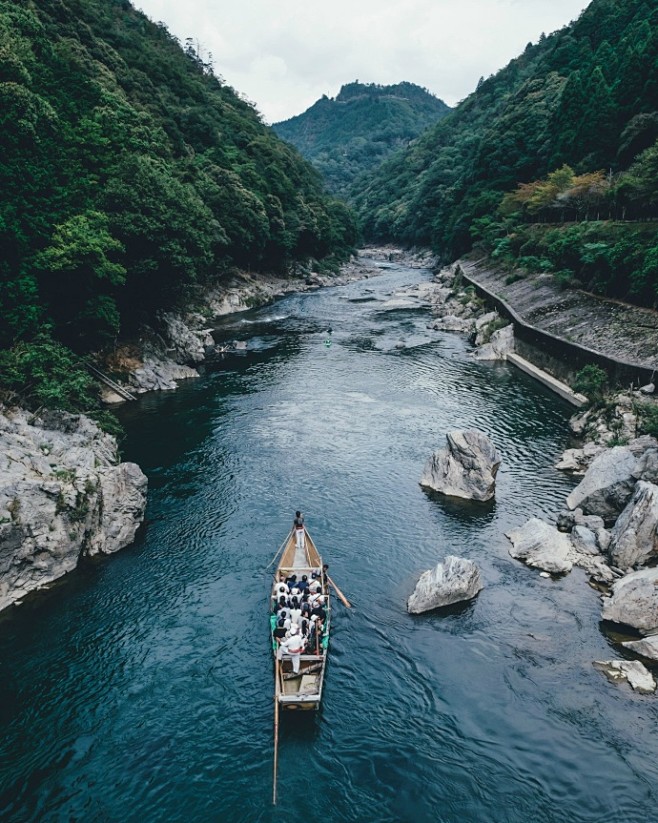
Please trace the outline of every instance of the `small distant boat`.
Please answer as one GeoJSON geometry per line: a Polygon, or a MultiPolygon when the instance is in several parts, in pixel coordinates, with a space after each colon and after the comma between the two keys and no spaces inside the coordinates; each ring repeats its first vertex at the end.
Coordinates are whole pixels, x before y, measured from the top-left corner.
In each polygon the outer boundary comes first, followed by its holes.
{"type": "Polygon", "coordinates": [[[309,533],[305,530],[304,550],[296,547],[296,536],[293,529],[287,540],[275,573],[270,601],[270,629],[272,649],[275,660],[275,702],[278,716],[278,710],[317,710],[320,706],[328,652],[331,611],[330,607],[329,580],[323,568],[323,561],[309,533]],[[326,615],[321,631],[313,631],[306,635],[306,647],[299,657],[299,672],[293,671],[293,657],[285,651],[279,660],[279,644],[275,635],[277,628],[277,616],[274,611],[277,601],[277,586],[289,580],[294,574],[299,582],[305,574],[310,584],[317,580],[320,586],[319,591],[324,597],[324,608],[326,615]]]}

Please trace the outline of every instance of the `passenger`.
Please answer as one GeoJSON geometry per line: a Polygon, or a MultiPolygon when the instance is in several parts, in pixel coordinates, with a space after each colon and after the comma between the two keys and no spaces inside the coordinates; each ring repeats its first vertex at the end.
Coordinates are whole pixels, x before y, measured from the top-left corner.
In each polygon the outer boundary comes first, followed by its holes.
{"type": "Polygon", "coordinates": [[[281,582],[275,585],[275,592],[277,596],[284,595],[289,595],[289,588],[286,582],[281,582]]]}
{"type": "Polygon", "coordinates": [[[287,577],[285,583],[286,581],[287,586],[286,593],[289,593],[290,589],[289,587],[297,586],[296,582],[297,578],[296,579],[296,574],[293,574],[288,577],[287,577]]]}
{"type": "Polygon", "coordinates": [[[289,599],[289,604],[291,608],[299,608],[300,604],[300,598],[296,595],[292,595],[289,599]]]}
{"type": "Polygon", "coordinates": [[[308,584],[308,589],[310,593],[318,592],[322,590],[322,584],[319,579],[315,578],[308,584]]]}
{"type": "Polygon", "coordinates": [[[278,639],[283,639],[286,634],[285,622],[283,618],[279,618],[276,628],[274,629],[273,636],[278,639]]]}
{"type": "Polygon", "coordinates": [[[326,612],[322,604],[318,604],[314,606],[311,612],[311,617],[318,616],[323,622],[326,618],[326,612]]]}
{"type": "Polygon", "coordinates": [[[278,611],[281,609],[286,607],[287,603],[287,599],[285,595],[281,595],[278,600],[276,604],[275,610],[278,611]]]}
{"type": "Polygon", "coordinates": [[[290,611],[290,618],[292,623],[298,625],[300,624],[302,615],[300,608],[292,608],[290,611]]]}
{"type": "Polygon", "coordinates": [[[298,674],[300,667],[300,656],[304,650],[305,646],[305,640],[302,636],[297,625],[291,626],[289,636],[281,641],[278,649],[277,656],[280,661],[285,653],[291,657],[293,672],[298,674]]]}
{"type": "Polygon", "coordinates": [[[296,542],[296,547],[299,549],[304,549],[305,545],[305,538],[304,517],[300,511],[297,511],[293,522],[293,528],[295,532],[296,542]]]}
{"type": "Polygon", "coordinates": [[[301,581],[298,581],[297,586],[302,594],[305,593],[308,588],[309,583],[308,582],[308,577],[307,575],[303,575],[301,581]]]}
{"type": "Polygon", "coordinates": [[[309,599],[308,601],[313,608],[317,603],[321,601],[322,596],[321,591],[315,591],[309,595],[309,599]]]}
{"type": "Polygon", "coordinates": [[[303,602],[301,605],[301,613],[303,618],[309,618],[311,613],[311,604],[308,602],[303,602]]]}
{"type": "Polygon", "coordinates": [[[322,641],[324,630],[324,625],[322,620],[317,616],[311,617],[310,625],[310,629],[308,643],[308,647],[316,654],[320,654],[320,645],[322,641]]]}
{"type": "Polygon", "coordinates": [[[309,638],[311,627],[311,620],[303,616],[300,623],[300,627],[302,635],[309,638]]]}

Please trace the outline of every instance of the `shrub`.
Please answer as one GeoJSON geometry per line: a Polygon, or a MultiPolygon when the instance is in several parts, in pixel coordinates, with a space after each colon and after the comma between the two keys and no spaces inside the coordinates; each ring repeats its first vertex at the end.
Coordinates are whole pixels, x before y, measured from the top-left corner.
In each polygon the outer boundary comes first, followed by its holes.
{"type": "Polygon", "coordinates": [[[72,351],[51,339],[48,335],[42,334],[30,342],[21,341],[11,349],[0,351],[0,391],[8,400],[19,403],[31,409],[46,408],[76,412],[97,406],[99,393],[97,386],[72,351]]]}
{"type": "Polygon", "coordinates": [[[576,392],[580,392],[586,395],[592,404],[599,403],[603,400],[604,394],[604,389],[607,383],[608,377],[606,371],[594,364],[588,364],[576,374],[576,376],[573,387],[576,392]]]}
{"type": "Polygon", "coordinates": [[[647,434],[658,438],[658,406],[643,404],[638,408],[638,428],[640,434],[647,434]]]}

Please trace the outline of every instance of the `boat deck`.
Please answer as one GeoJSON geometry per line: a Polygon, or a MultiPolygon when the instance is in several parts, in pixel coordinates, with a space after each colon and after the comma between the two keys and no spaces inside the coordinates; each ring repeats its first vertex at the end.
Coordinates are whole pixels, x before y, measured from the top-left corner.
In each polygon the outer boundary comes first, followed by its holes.
{"type": "MultiPolygon", "coordinates": [[[[284,653],[278,667],[278,676],[275,683],[277,698],[281,708],[289,710],[301,710],[318,709],[321,701],[329,631],[329,591],[324,580],[321,591],[324,596],[327,615],[324,634],[317,648],[311,648],[299,657],[300,666],[297,674],[293,672],[292,659],[284,653]]],[[[313,572],[319,573],[322,568],[322,560],[310,536],[305,532],[305,547],[297,547],[295,534],[291,532],[274,579],[275,585],[295,573],[299,579],[303,575],[311,576],[313,572]]],[[[276,656],[277,644],[273,637],[273,651],[276,656]]],[[[275,627],[274,614],[270,624],[275,627]]]]}

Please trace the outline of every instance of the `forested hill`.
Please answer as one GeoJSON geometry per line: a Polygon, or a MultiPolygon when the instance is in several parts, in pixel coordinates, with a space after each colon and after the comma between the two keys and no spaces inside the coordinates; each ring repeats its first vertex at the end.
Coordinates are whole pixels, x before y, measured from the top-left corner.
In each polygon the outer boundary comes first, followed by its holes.
{"type": "Polygon", "coordinates": [[[424,130],[438,121],[451,110],[445,103],[426,90],[412,83],[404,82],[394,85],[361,84],[357,81],[343,86],[335,99],[324,96],[305,112],[288,120],[273,125],[274,130],[285,140],[297,147],[323,175],[329,188],[336,194],[346,196],[354,180],[359,174],[376,166],[397,149],[406,146],[424,130]]]}
{"type": "Polygon", "coordinates": [[[577,21],[533,45],[501,71],[486,80],[446,118],[374,172],[367,185],[360,184],[355,201],[368,237],[389,238],[412,244],[430,244],[447,259],[453,259],[479,242],[501,261],[523,271],[523,267],[552,271],[566,284],[582,284],[595,291],[653,305],[658,298],[658,252],[656,224],[636,222],[658,217],[658,4],[655,0],[594,0],[577,21]]]}
{"type": "MultiPolygon", "coordinates": [[[[164,26],[152,22],[125,0],[0,0],[0,348],[24,351],[45,330],[56,341],[81,350],[103,345],[179,298],[190,286],[239,266],[254,270],[285,271],[292,261],[347,256],[355,241],[355,225],[346,206],[326,196],[320,176],[299,154],[264,125],[254,107],[224,83],[190,46],[183,48],[164,26]]],[[[6,380],[10,371],[5,352],[1,370],[6,380]]]]}

